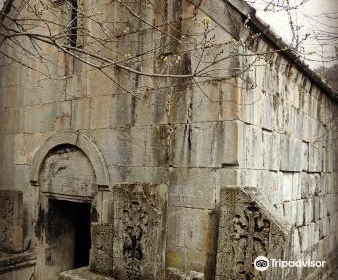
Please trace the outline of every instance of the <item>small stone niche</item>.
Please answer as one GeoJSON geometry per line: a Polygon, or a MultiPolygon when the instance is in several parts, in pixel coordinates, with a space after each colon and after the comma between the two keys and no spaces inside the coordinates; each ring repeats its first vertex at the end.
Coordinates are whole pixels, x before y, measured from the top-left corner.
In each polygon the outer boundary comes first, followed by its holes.
{"type": "Polygon", "coordinates": [[[0,251],[11,253],[15,253],[19,252],[23,250],[23,195],[21,191],[9,190],[0,190],[0,247],[0,251]]]}

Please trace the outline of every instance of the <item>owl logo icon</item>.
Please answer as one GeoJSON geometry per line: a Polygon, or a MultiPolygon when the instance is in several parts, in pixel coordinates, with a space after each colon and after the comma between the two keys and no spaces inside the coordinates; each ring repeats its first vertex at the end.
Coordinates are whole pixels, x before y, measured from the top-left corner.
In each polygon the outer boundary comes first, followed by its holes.
{"type": "Polygon", "coordinates": [[[262,271],[266,271],[264,270],[268,269],[269,265],[269,261],[266,257],[262,256],[257,257],[254,261],[254,266],[257,270],[262,271]]]}

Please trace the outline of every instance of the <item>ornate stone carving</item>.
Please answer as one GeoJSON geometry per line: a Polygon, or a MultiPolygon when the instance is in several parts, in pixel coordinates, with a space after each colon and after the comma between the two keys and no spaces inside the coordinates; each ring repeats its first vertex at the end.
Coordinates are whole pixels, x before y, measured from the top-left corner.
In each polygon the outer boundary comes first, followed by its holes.
{"type": "Polygon", "coordinates": [[[137,262],[142,260],[144,251],[147,244],[148,226],[149,222],[148,219],[149,217],[147,212],[143,210],[142,205],[138,202],[132,202],[127,206],[128,208],[123,210],[123,252],[124,256],[127,261],[127,275],[140,275],[140,268],[137,262]]]}
{"type": "Polygon", "coordinates": [[[166,224],[167,192],[166,186],[162,185],[138,184],[122,184],[113,187],[114,207],[114,238],[113,261],[113,276],[120,280],[157,279],[164,279],[165,273],[165,258],[166,224]]]}
{"type": "Polygon", "coordinates": [[[272,208],[258,192],[236,188],[224,188],[221,192],[221,211],[217,257],[216,272],[216,279],[227,279],[242,280],[255,279],[282,279],[282,274],[268,269],[266,272],[260,272],[254,268],[253,263],[256,257],[261,256],[266,256],[267,258],[286,259],[288,244],[287,232],[288,230],[283,221],[278,222],[278,216],[277,211],[272,208]]]}
{"type": "Polygon", "coordinates": [[[0,246],[0,250],[10,252],[15,252],[23,250],[23,201],[22,192],[13,190],[0,190],[0,246]]]}

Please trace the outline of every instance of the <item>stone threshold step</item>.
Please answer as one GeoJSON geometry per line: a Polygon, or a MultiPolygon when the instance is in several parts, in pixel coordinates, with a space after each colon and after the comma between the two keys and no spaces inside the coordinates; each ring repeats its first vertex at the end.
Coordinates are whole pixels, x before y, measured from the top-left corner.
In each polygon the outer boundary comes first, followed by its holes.
{"type": "Polygon", "coordinates": [[[98,274],[93,272],[89,270],[89,267],[83,267],[81,268],[80,268],[68,271],[62,272],[59,277],[59,280],[116,280],[116,279],[111,277],[98,274]]]}

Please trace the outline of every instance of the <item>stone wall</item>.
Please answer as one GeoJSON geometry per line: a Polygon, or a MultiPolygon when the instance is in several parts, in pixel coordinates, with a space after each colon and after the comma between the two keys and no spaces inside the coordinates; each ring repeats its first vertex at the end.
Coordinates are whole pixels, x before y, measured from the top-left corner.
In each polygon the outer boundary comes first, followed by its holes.
{"type": "MultiPolygon", "coordinates": [[[[217,238],[219,217],[220,188],[227,185],[256,187],[260,189],[293,227],[294,254],[303,258],[326,259],[335,249],[338,237],[336,224],[338,212],[336,207],[337,185],[337,147],[335,129],[330,129],[332,116],[337,110],[337,104],[318,85],[290,60],[282,55],[276,55],[255,62],[256,68],[239,76],[234,69],[252,62],[253,57],[236,56],[221,63],[222,73],[227,79],[199,81],[199,85],[192,83],[179,83],[174,79],[154,79],[110,67],[104,70],[133,94],[127,93],[100,71],[84,65],[53,47],[41,44],[42,52],[51,61],[42,63],[35,59],[22,58],[32,66],[48,71],[55,79],[48,78],[0,55],[0,77],[1,159],[0,188],[22,190],[24,202],[24,233],[27,243],[33,249],[37,241],[34,230],[39,214],[39,188],[30,184],[29,178],[34,158],[40,148],[49,137],[65,131],[77,131],[89,137],[102,152],[109,172],[110,186],[124,182],[168,184],[168,199],[166,266],[181,270],[190,270],[204,273],[206,279],[213,279],[216,267],[217,238]],[[156,83],[162,85],[163,90],[141,90],[156,83]]],[[[188,51],[185,46],[194,47],[196,42],[193,36],[181,36],[182,43],[161,40],[161,33],[172,29],[156,30],[137,20],[115,1],[97,0],[95,4],[96,11],[106,11],[101,14],[103,21],[113,22],[112,31],[120,39],[104,49],[92,42],[88,42],[93,50],[119,60],[142,51],[149,52],[144,61],[136,62],[139,68],[146,72],[176,73],[185,74],[202,62],[188,51]],[[167,59],[168,63],[163,63],[163,54],[167,59]],[[108,47],[117,51],[111,52],[108,47]]],[[[204,58],[211,60],[222,50],[227,54],[235,49],[249,53],[256,50],[273,50],[273,44],[263,36],[247,50],[238,49],[234,33],[244,38],[257,31],[244,27],[245,16],[225,1],[200,1],[176,0],[154,2],[156,13],[153,8],[132,7],[150,22],[159,26],[166,21],[184,35],[204,32],[203,19],[209,18],[214,29],[207,35],[214,38],[204,58]]],[[[1,50],[20,57],[12,43],[6,42],[1,50]]],[[[97,31],[98,26],[88,22],[82,22],[87,27],[97,31]]],[[[91,1],[83,1],[83,9],[89,8],[91,1]]],[[[299,271],[299,277],[307,275],[312,271],[299,271]]],[[[44,33],[43,27],[38,25],[33,30],[44,33]]],[[[32,48],[26,40],[18,38],[19,41],[32,48]]]]}
{"type": "MultiPolygon", "coordinates": [[[[267,196],[271,204],[276,207],[292,227],[293,245],[293,259],[325,260],[335,253],[337,245],[337,223],[338,219],[337,198],[337,130],[335,125],[337,108],[336,102],[315,84],[302,71],[283,56],[271,55],[266,59],[253,62],[254,58],[245,58],[240,62],[244,65],[252,62],[257,65],[254,71],[246,73],[246,82],[242,86],[256,85],[253,89],[241,90],[241,103],[250,103],[250,106],[240,105],[239,110],[239,163],[236,169],[237,179],[237,185],[256,186],[267,196]]],[[[267,52],[271,51],[271,46],[262,40],[252,45],[252,51],[267,52]]],[[[305,277],[314,271],[312,269],[298,270],[298,277],[305,277]]],[[[249,35],[258,31],[253,30],[249,32],[245,29],[243,36],[249,35]]],[[[330,270],[329,263],[326,270],[330,270]]]]}

